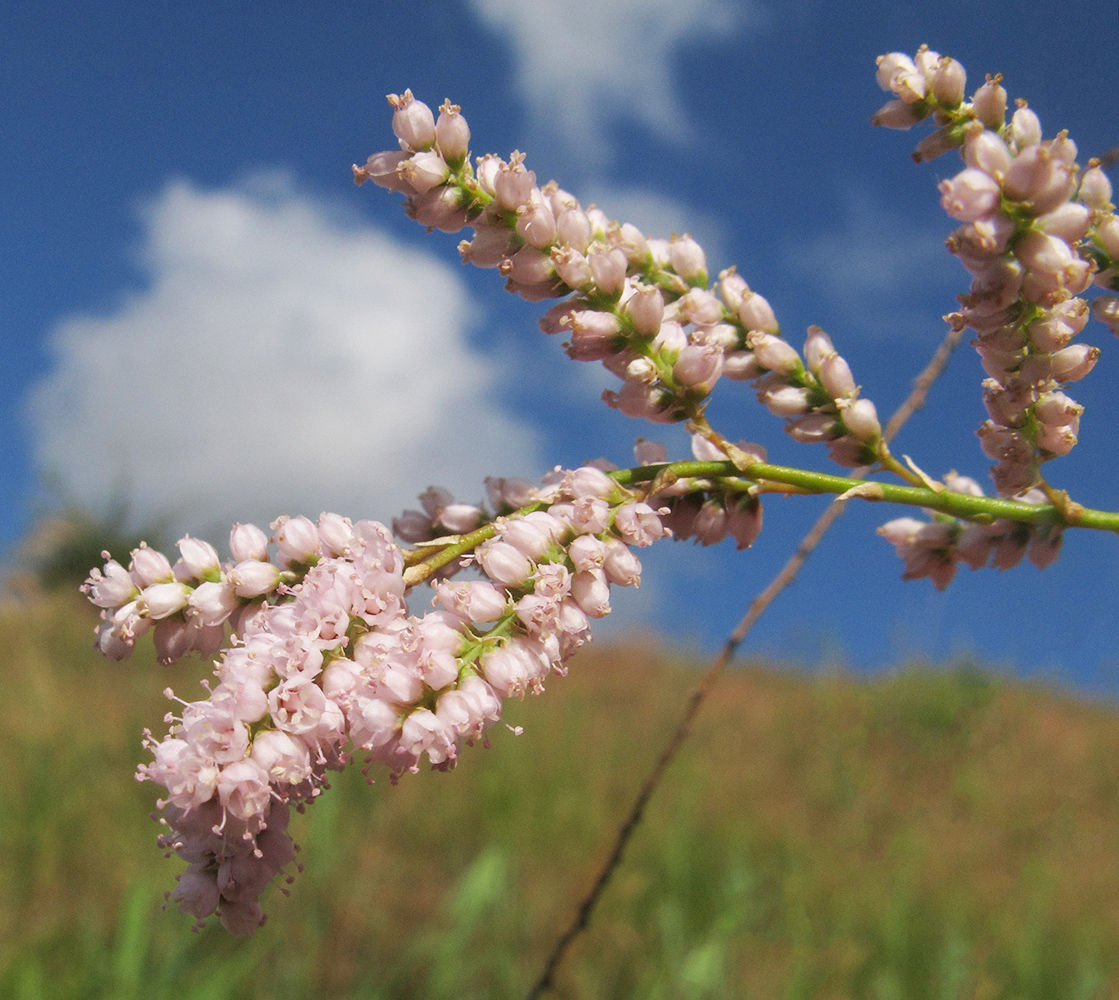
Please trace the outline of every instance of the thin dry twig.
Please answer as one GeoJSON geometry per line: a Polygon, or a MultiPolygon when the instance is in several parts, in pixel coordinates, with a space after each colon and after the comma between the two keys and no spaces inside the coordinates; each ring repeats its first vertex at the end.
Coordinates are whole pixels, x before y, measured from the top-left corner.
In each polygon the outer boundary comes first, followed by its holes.
{"type": "MultiPolygon", "coordinates": [[[[793,554],[767,587],[754,598],[740,622],[728,636],[720,652],[690,693],[677,725],[640,789],[615,838],[614,846],[576,912],[575,918],[557,941],[538,980],[527,995],[527,1000],[536,1000],[551,988],[555,972],[574,939],[588,926],[594,908],[622,859],[629,841],[642,820],[646,806],[659,785],[664,774],[688,737],[695,717],[742,642],[775,599],[796,577],[800,569],[832,525],[843,513],[849,500],[835,499],[828,507],[801,541],[793,554]]],[[[932,358],[915,380],[911,392],[887,422],[882,436],[888,442],[893,439],[908,420],[926,401],[929,390],[946,366],[951,354],[962,338],[963,328],[950,328],[932,358]]],[[[871,467],[865,466],[851,471],[851,478],[863,478],[871,467]]]]}

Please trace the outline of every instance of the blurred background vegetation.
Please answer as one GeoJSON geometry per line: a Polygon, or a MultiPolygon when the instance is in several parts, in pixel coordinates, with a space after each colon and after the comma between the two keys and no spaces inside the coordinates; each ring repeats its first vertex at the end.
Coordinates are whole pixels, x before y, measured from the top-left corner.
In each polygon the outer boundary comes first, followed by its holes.
{"type": "MultiPolygon", "coordinates": [[[[698,673],[699,661],[642,639],[583,651],[542,698],[511,704],[508,720],[526,731],[491,730],[492,747],[467,750],[454,774],[428,773],[367,785],[353,768],[293,825],[303,872],[264,898],[270,921],[252,940],[233,940],[215,921],[196,934],[189,918],[160,905],[182,863],[163,859],[154,844],[154,786],[132,781],[145,725],[160,733],[167,685],[191,699],[207,669],[196,660],[162,669],[145,646],[125,664],[105,662],[90,647],[96,614],[73,590],[105,544],[104,527],[71,519],[44,526],[23,556],[31,571],[8,577],[0,610],[0,998],[212,999],[226,998],[482,998],[524,996],[585,891],[698,673]]],[[[552,996],[567,998],[873,998],[877,1000],[1059,1000],[1119,996],[1119,719],[1113,706],[1010,680],[974,664],[910,665],[872,681],[749,662],[724,677],[650,808],[588,931],[564,960],[552,996]]],[[[121,533],[112,551],[123,556],[133,543],[121,533]]]]}

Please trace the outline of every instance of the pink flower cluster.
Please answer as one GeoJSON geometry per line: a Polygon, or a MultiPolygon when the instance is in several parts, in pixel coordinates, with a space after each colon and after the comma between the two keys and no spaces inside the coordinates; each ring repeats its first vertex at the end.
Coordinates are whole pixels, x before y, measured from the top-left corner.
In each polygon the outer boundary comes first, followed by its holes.
{"type": "MultiPolygon", "coordinates": [[[[100,644],[109,655],[122,655],[148,624],[181,613],[185,628],[202,615],[208,630],[222,627],[203,595],[208,584],[233,587],[223,619],[236,616],[234,638],[221,652],[207,698],[183,705],[162,741],[145,734],[153,759],[139,768],[138,777],[164,786],[161,846],[189,863],[171,898],[200,921],[215,912],[233,934],[250,934],[265,921],[258,898],[293,859],[287,825],[290,806],[301,807],[322,792],[327,770],[342,768],[353,753],[397,776],[417,769],[423,756],[438,770],[453,767],[462,744],[474,742],[500,717],[503,698],[541,691],[545,678],[590,637],[590,621],[610,613],[610,586],[638,586],[641,566],[629,546],[645,546],[667,534],[657,511],[627,495],[604,471],[588,467],[552,476],[543,490],[514,486],[515,493],[533,495],[530,512],[498,518],[469,558],[484,579],[435,582],[434,610],[422,616],[409,615],[405,599],[409,586],[404,553],[385,526],[324,513],[317,524],[305,518],[280,518],[272,541],[301,572],[265,591],[262,572],[254,594],[237,594],[238,566],[222,567],[204,542],[179,543],[185,562],[204,550],[204,565],[176,569],[151,549],[136,550],[131,573],[112,561],[92,573],[86,590],[107,612],[105,631],[121,635],[126,617],[135,615],[128,637],[100,644]],[[164,583],[180,588],[178,598],[157,604],[164,583]]],[[[254,560],[281,578],[285,571],[267,561],[267,538],[241,525],[233,530],[236,545],[252,536],[254,560]]],[[[475,507],[475,525],[487,517],[475,507]]]]}
{"type": "MultiPolygon", "coordinates": [[[[692,478],[678,478],[648,497],[649,502],[661,509],[661,520],[677,542],[691,538],[698,544],[709,547],[731,537],[739,551],[752,546],[761,531],[763,523],[763,508],[752,487],[732,488],[717,482],[692,478]]],[[[639,465],[658,465],[668,462],[667,450],[663,444],[639,438],[635,448],[635,458],[639,465]]],[[[691,441],[693,456],[700,461],[728,461],[726,453],[698,435],[692,434],[691,441]]],[[[767,461],[766,450],[760,445],[740,440],[737,446],[739,452],[759,462],[767,461]]]]}
{"type": "MultiPolygon", "coordinates": [[[[989,416],[978,431],[985,454],[996,463],[991,472],[999,494],[1021,495],[1040,481],[1040,464],[1068,453],[1076,443],[1082,407],[1063,392],[1066,385],[1087,375],[1097,361],[1098,349],[1071,341],[1087,324],[1091,307],[1081,295],[1093,284],[1119,290],[1119,219],[1115,215],[1110,182],[1096,160],[1079,172],[1076,146],[1065,132],[1045,141],[1037,115],[1022,100],[1007,122],[1007,95],[998,78],[990,78],[964,103],[965,73],[959,63],[923,47],[914,58],[894,52],[878,60],[878,83],[896,97],[875,115],[876,123],[903,129],[931,115],[940,128],[917,146],[918,161],[961,146],[966,169],[940,184],[942,207],[962,225],[948,239],[948,247],[972,275],[971,287],[950,320],[977,332],[976,346],[985,371],[984,400],[989,416]]],[[[1091,309],[1098,317],[1119,333],[1119,299],[1103,295],[1091,309]]]]}
{"type": "MultiPolygon", "coordinates": [[[[1013,568],[1025,557],[1038,568],[1045,568],[1058,557],[1064,529],[1059,525],[1030,525],[1000,518],[986,524],[972,523],[938,514],[931,521],[902,516],[877,528],[879,534],[896,547],[897,554],[904,562],[903,580],[929,578],[938,589],[944,589],[954,576],[958,565],[963,564],[974,570],[989,566],[1002,570],[1013,568]]],[[[975,480],[953,473],[945,477],[945,485],[952,491],[981,497],[985,493],[975,480]]],[[[1026,502],[1044,504],[1047,497],[1039,490],[1030,490],[1020,498],[1026,502]]]]}
{"type": "Polygon", "coordinates": [[[721,273],[716,287],[709,287],[706,254],[691,236],[649,240],[634,225],[613,223],[596,207],[585,208],[552,181],[540,187],[519,152],[506,161],[494,155],[481,156],[473,169],[468,160],[469,131],[456,106],[445,101],[438,116],[407,92],[389,97],[400,150],[377,153],[353,171],[357,184],[369,180],[407,196],[406,212],[424,225],[452,232],[470,226],[475,236],[458,247],[465,261],[499,270],[507,289],[533,301],[566,296],[541,319],[545,333],[567,335],[566,351],[575,360],[601,361],[623,384],[603,394],[606,404],[632,417],[667,423],[695,418],[720,378],[753,381],[763,405],[788,421],[787,430],[798,441],[828,441],[833,459],[848,467],[872,461],[880,432],[873,404],[860,398],[849,369],[821,329],[811,329],[806,347],[806,361],[782,338],[771,305],[731,269],[721,273]]]}
{"type": "MultiPolygon", "coordinates": [[[[240,615],[274,593],[282,583],[294,583],[317,556],[308,539],[318,536],[316,528],[307,518],[283,519],[273,524],[276,542],[287,569],[269,562],[268,536],[254,525],[236,524],[230,533],[231,562],[221,563],[215,549],[208,543],[188,536],[179,541],[180,558],[172,565],[167,557],[144,544],[132,552],[128,570],[104,552],[106,563],[102,569],[94,569],[81,590],[103,611],[96,645],[104,655],[117,660],[129,657],[136,639],[154,627],[153,639],[160,661],[168,664],[195,650],[205,657],[216,653],[224,641],[226,621],[232,620],[235,628],[240,615]]],[[[331,525],[323,522],[321,528],[329,533],[331,525]]]]}

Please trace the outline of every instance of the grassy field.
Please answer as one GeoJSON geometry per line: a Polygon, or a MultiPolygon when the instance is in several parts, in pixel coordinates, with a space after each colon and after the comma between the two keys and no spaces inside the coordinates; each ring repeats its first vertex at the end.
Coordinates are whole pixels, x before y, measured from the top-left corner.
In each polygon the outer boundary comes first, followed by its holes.
{"type": "MultiPolygon", "coordinates": [[[[809,676],[750,664],[725,677],[654,802],[592,924],[558,973],[555,998],[874,998],[878,1000],[1056,1000],[1119,996],[1119,717],[1113,708],[994,678],[969,665],[905,670],[867,684],[842,676],[809,676]]],[[[154,848],[153,787],[132,781],[144,725],[159,729],[168,683],[188,698],[204,671],[197,662],[160,669],[146,650],[125,664],[106,663],[89,649],[93,616],[74,598],[6,600],[0,612],[0,994],[5,998],[369,998],[523,997],[585,889],[696,675],[694,665],[642,644],[589,650],[541,697],[514,706],[509,718],[526,732],[492,731],[492,748],[468,751],[453,774],[428,773],[367,787],[356,770],[339,776],[333,789],[294,823],[304,873],[264,899],[270,922],[253,940],[232,940],[216,923],[192,934],[189,919],[160,904],[181,865],[154,848]]]]}

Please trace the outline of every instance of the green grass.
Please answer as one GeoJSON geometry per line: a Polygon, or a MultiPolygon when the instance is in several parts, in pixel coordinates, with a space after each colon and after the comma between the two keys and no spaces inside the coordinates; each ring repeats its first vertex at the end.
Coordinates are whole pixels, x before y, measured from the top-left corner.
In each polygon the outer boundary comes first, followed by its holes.
{"type": "MultiPolygon", "coordinates": [[[[1119,723],[1114,709],[998,678],[969,663],[942,669],[907,669],[866,684],[834,674],[815,677],[750,664],[722,681],[647,814],[593,921],[558,972],[556,998],[866,998],[870,1000],[1078,1000],[1119,995],[1119,723]]],[[[332,790],[293,823],[305,872],[264,899],[270,922],[249,941],[231,939],[215,924],[193,934],[190,919],[160,905],[181,864],[161,857],[154,844],[154,787],[132,781],[144,725],[159,730],[167,684],[189,697],[204,671],[197,662],[160,669],[145,650],[124,665],[104,662],[89,649],[94,619],[78,600],[62,595],[4,602],[0,615],[0,997],[177,1000],[237,998],[483,998],[523,996],[581,897],[696,675],[694,665],[642,644],[587,651],[542,697],[511,706],[509,722],[526,727],[521,737],[496,727],[490,748],[468,750],[454,774],[426,773],[367,786],[356,769],[337,776],[332,790]]]]}

